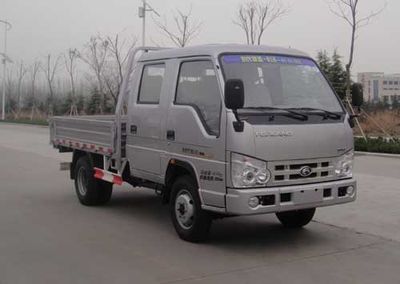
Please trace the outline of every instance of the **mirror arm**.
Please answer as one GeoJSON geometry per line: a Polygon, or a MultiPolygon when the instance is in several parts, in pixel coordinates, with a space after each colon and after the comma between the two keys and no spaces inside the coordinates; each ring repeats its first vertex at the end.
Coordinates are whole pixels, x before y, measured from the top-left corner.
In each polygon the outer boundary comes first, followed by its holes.
{"type": "Polygon", "coordinates": [[[350,120],[351,119],[359,118],[361,116],[357,114],[351,114],[350,116],[350,120]]]}
{"type": "Polygon", "coordinates": [[[237,112],[237,110],[232,110],[235,117],[236,121],[233,122],[233,126],[236,132],[243,132],[244,130],[244,122],[240,120],[240,118],[237,112]]]}

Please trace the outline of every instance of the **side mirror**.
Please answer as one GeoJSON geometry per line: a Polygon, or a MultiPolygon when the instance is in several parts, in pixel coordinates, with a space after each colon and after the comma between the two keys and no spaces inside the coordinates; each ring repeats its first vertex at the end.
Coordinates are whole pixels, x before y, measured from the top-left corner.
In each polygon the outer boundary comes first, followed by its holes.
{"type": "Polygon", "coordinates": [[[356,114],[352,114],[354,115],[350,115],[349,120],[349,124],[351,128],[354,128],[355,126],[355,120],[360,116],[356,114]]]}
{"type": "Polygon", "coordinates": [[[228,109],[236,110],[244,107],[244,85],[242,80],[238,79],[230,79],[226,81],[225,86],[225,104],[228,109]]]}
{"type": "Polygon", "coordinates": [[[236,132],[243,132],[244,128],[244,122],[240,120],[237,110],[244,107],[244,85],[242,80],[238,79],[228,79],[225,84],[225,104],[227,108],[232,110],[235,116],[236,120],[233,124],[233,126],[236,132]]]}

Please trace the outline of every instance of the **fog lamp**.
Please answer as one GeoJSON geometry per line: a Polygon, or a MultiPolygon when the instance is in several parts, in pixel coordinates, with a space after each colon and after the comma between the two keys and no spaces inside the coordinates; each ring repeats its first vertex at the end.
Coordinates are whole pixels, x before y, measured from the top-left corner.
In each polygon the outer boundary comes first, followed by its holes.
{"type": "Polygon", "coordinates": [[[259,198],[257,197],[253,197],[249,198],[249,199],[248,203],[251,208],[256,208],[259,204],[259,198]]]}
{"type": "Polygon", "coordinates": [[[349,186],[348,188],[347,186],[347,195],[349,196],[353,196],[355,193],[355,188],[353,186],[349,186]]]}

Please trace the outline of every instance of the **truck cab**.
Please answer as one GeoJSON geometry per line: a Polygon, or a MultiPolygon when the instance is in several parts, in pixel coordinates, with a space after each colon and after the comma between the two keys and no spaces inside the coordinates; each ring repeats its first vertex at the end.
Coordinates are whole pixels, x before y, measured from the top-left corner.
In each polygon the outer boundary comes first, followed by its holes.
{"type": "MultiPolygon", "coordinates": [[[[105,161],[90,166],[104,172],[93,177],[107,183],[104,173],[109,172],[134,185],[153,187],[163,195],[163,199],[169,203],[172,221],[179,236],[187,241],[199,241],[205,239],[214,217],[275,213],[283,225],[290,227],[302,227],[312,220],[317,207],[329,206],[354,201],[356,197],[356,182],[352,175],[353,159],[353,136],[350,117],[340,100],[314,60],[304,53],[297,50],[264,46],[224,45],[208,45],[164,50],[145,53],[135,60],[134,66],[128,70],[120,97],[127,110],[122,119],[116,126],[123,125],[115,134],[113,148],[122,158],[121,168],[114,167],[114,153],[105,154],[91,153],[94,158],[105,161]]],[[[71,174],[79,192],[79,170],[77,166],[78,157],[71,165],[71,174]]],[[[88,180],[93,178],[89,168],[88,180]]],[[[66,147],[56,141],[55,146],[66,147]]],[[[73,153],[83,153],[81,149],[73,153]]]]}

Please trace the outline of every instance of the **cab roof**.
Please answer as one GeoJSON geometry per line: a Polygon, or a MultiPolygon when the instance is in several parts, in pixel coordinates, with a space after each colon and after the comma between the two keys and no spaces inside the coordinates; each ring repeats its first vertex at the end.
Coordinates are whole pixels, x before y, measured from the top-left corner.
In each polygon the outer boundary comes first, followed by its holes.
{"type": "Polygon", "coordinates": [[[221,54],[226,53],[242,53],[246,54],[259,53],[282,55],[298,56],[303,57],[310,57],[305,53],[295,49],[269,46],[259,45],[261,46],[256,46],[236,44],[211,44],[207,45],[194,46],[179,48],[167,48],[149,52],[144,54],[140,57],[139,61],[152,61],[166,59],[180,58],[185,57],[206,56],[210,56],[216,58],[221,54]]]}

